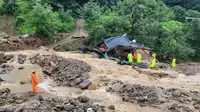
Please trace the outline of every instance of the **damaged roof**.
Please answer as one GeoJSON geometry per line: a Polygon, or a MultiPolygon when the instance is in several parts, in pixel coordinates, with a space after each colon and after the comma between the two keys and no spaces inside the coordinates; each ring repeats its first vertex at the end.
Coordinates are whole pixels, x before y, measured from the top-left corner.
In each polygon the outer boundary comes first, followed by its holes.
{"type": "Polygon", "coordinates": [[[126,36],[127,35],[123,35],[123,36],[112,37],[104,40],[104,42],[107,47],[107,51],[111,51],[113,49],[118,46],[128,46],[136,48],[143,48],[145,47],[141,44],[136,43],[129,40],[126,36]]]}

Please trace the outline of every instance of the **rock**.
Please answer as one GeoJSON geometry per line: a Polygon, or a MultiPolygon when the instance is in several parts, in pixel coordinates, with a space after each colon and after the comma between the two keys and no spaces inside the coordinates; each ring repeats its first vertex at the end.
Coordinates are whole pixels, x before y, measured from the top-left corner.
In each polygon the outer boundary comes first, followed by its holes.
{"type": "Polygon", "coordinates": [[[79,87],[82,89],[87,89],[88,87],[91,83],[92,82],[88,80],[84,80],[83,82],[79,84],[79,87]]]}
{"type": "Polygon", "coordinates": [[[0,100],[0,106],[4,106],[5,104],[5,100],[1,99],[0,100]]]}
{"type": "Polygon", "coordinates": [[[34,109],[34,110],[38,108],[40,105],[41,104],[40,101],[36,100],[32,103],[32,109],[34,109]]]}
{"type": "Polygon", "coordinates": [[[51,69],[43,69],[43,73],[45,73],[47,75],[51,76],[53,70],[51,69]]]}
{"type": "Polygon", "coordinates": [[[6,110],[6,112],[13,112],[15,109],[15,107],[11,106],[12,107],[7,107],[6,110]]]}
{"type": "Polygon", "coordinates": [[[23,111],[25,107],[25,105],[17,107],[16,108],[14,111],[15,112],[23,112],[23,111]]]}
{"type": "Polygon", "coordinates": [[[146,95],[145,97],[139,97],[135,98],[138,100],[136,101],[143,102],[147,99],[146,95]]]}
{"type": "Polygon", "coordinates": [[[2,88],[4,89],[0,89],[0,95],[4,94],[5,93],[10,93],[10,89],[6,88],[2,88]]]}
{"type": "Polygon", "coordinates": [[[117,91],[115,92],[119,92],[123,86],[124,85],[119,84],[115,84],[112,86],[112,90],[117,91]]]}
{"type": "Polygon", "coordinates": [[[23,100],[16,100],[15,102],[18,104],[22,104],[23,102],[23,100]]]}
{"type": "Polygon", "coordinates": [[[38,98],[39,101],[43,101],[45,99],[40,95],[38,98]]]}
{"type": "Polygon", "coordinates": [[[1,66],[0,69],[0,74],[3,74],[3,70],[1,66]]]}
{"type": "Polygon", "coordinates": [[[0,76],[0,82],[3,82],[4,81],[0,76]]]}
{"type": "Polygon", "coordinates": [[[95,111],[91,108],[88,108],[86,112],[93,112],[95,111]]]}
{"type": "Polygon", "coordinates": [[[89,100],[89,98],[85,96],[79,96],[78,98],[81,103],[87,103],[89,100]]]}
{"type": "Polygon", "coordinates": [[[5,63],[7,61],[4,59],[5,55],[4,53],[0,53],[0,64],[5,63]]]}
{"type": "Polygon", "coordinates": [[[24,81],[20,81],[20,85],[21,83],[22,85],[27,83],[24,81]]]}
{"type": "Polygon", "coordinates": [[[22,66],[17,69],[21,70],[25,68],[25,67],[22,66]]]}
{"type": "Polygon", "coordinates": [[[8,61],[9,61],[14,58],[14,55],[10,54],[12,55],[7,55],[3,58],[8,61]]]}
{"type": "Polygon", "coordinates": [[[28,56],[24,55],[20,55],[22,54],[18,55],[18,63],[20,64],[24,64],[25,60],[26,62],[26,57],[28,56]]]}
{"type": "Polygon", "coordinates": [[[114,105],[110,105],[108,108],[108,109],[113,110],[115,110],[115,106],[114,105]]]}
{"type": "Polygon", "coordinates": [[[16,100],[12,98],[8,100],[7,101],[7,102],[12,103],[16,102],[14,101],[16,100]]]}
{"type": "Polygon", "coordinates": [[[100,84],[97,82],[93,82],[93,83],[89,85],[88,89],[91,90],[96,90],[100,88],[100,84]]]}
{"type": "Polygon", "coordinates": [[[74,106],[70,104],[66,104],[65,106],[64,104],[64,110],[69,111],[73,111],[75,107],[74,106]]]}
{"type": "Polygon", "coordinates": [[[64,106],[60,105],[56,105],[56,108],[60,110],[64,108],[64,106]]]}
{"type": "Polygon", "coordinates": [[[77,85],[81,83],[82,81],[82,79],[81,78],[77,78],[74,80],[74,84],[77,85]]]}

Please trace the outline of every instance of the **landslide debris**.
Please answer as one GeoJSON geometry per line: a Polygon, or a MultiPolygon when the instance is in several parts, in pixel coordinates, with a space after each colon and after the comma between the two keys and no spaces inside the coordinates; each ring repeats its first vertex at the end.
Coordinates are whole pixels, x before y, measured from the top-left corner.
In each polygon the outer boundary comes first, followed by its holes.
{"type": "Polygon", "coordinates": [[[8,61],[11,61],[9,60],[13,59],[14,55],[5,55],[4,53],[0,53],[0,64],[5,63],[8,61]]]}
{"type": "Polygon", "coordinates": [[[166,111],[179,112],[191,112],[195,109],[199,111],[200,111],[200,93],[196,91],[185,92],[185,91],[178,89],[175,88],[165,89],[161,87],[151,86],[153,87],[148,86],[144,86],[137,84],[114,84],[113,86],[108,88],[107,91],[110,92],[114,92],[118,94],[122,97],[123,101],[129,102],[133,103],[138,104],[141,106],[148,106],[156,108],[160,108],[166,111]]]}
{"type": "Polygon", "coordinates": [[[29,49],[33,49],[37,48],[42,45],[42,41],[38,38],[29,38],[25,39],[16,38],[12,39],[0,39],[0,51],[7,52],[11,51],[24,50],[29,49]]]}
{"type": "Polygon", "coordinates": [[[30,59],[31,63],[33,64],[37,63],[36,64],[40,65],[43,70],[44,74],[51,77],[57,84],[59,86],[60,86],[79,87],[83,89],[86,89],[91,83],[88,79],[89,77],[88,72],[92,71],[91,70],[91,66],[90,66],[86,63],[85,62],[73,59],[67,59],[53,55],[39,55],[39,54],[31,58],[30,59]]]}
{"type": "Polygon", "coordinates": [[[62,111],[73,112],[85,112],[88,108],[92,108],[95,112],[105,112],[105,107],[103,106],[98,105],[94,105],[92,101],[88,98],[84,96],[81,96],[77,98],[72,98],[54,97],[43,97],[39,95],[36,95],[36,96],[30,92],[23,93],[10,95],[10,90],[7,88],[3,89],[0,89],[0,95],[1,99],[0,100],[0,112],[13,112],[18,111],[16,112],[26,111],[24,112],[28,111],[46,112],[52,112],[50,111],[58,112],[62,111]]]}
{"type": "Polygon", "coordinates": [[[14,68],[14,67],[6,64],[2,64],[1,66],[0,64],[0,74],[6,74],[8,72],[13,70],[14,68]]]}

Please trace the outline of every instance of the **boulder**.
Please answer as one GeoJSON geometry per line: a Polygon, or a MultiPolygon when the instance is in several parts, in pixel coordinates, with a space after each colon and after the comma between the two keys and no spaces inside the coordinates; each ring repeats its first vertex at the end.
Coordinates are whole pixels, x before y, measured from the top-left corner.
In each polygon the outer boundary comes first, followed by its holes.
{"type": "Polygon", "coordinates": [[[91,83],[91,81],[89,80],[85,80],[79,84],[79,87],[82,89],[87,89],[88,87],[91,83]]]}

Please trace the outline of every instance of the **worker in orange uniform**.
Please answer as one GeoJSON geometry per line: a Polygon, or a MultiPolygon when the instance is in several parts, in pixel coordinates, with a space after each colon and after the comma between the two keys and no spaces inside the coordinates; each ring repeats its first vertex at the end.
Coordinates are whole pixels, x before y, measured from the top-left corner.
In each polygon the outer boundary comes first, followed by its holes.
{"type": "Polygon", "coordinates": [[[137,53],[136,51],[133,55],[135,63],[137,60],[137,53]]]}
{"type": "Polygon", "coordinates": [[[31,75],[31,80],[33,89],[33,93],[37,94],[37,90],[38,80],[35,73],[37,71],[33,71],[31,75]]]}

